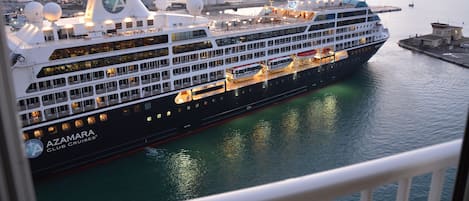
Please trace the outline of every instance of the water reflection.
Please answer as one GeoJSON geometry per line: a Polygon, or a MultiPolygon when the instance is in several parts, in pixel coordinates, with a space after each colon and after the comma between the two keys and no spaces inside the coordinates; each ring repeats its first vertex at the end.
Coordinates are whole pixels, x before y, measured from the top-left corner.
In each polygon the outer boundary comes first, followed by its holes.
{"type": "Polygon", "coordinates": [[[311,130],[319,130],[326,131],[329,133],[334,133],[336,128],[336,119],[338,110],[337,107],[337,99],[336,94],[326,94],[324,98],[320,99],[315,99],[308,105],[307,110],[307,115],[308,125],[311,130]]]}
{"type": "Polygon", "coordinates": [[[188,151],[184,150],[180,150],[180,152],[170,155],[167,161],[167,169],[170,181],[177,197],[177,199],[186,199],[191,198],[198,195],[198,190],[201,178],[204,174],[203,170],[203,166],[199,160],[192,158],[188,151]]]}
{"type": "Polygon", "coordinates": [[[299,118],[300,115],[298,109],[294,108],[292,108],[287,111],[283,117],[281,124],[282,126],[282,133],[287,136],[290,137],[291,137],[295,136],[299,126],[300,121],[299,118]]]}
{"type": "Polygon", "coordinates": [[[270,122],[264,120],[260,120],[255,126],[252,134],[253,146],[255,152],[257,153],[266,151],[267,149],[268,142],[271,135],[272,130],[272,126],[270,122]]]}
{"type": "Polygon", "coordinates": [[[222,149],[224,154],[226,158],[233,162],[240,161],[243,157],[243,153],[245,145],[243,136],[241,135],[241,131],[238,129],[234,129],[228,136],[224,138],[223,142],[223,146],[222,149]]]}

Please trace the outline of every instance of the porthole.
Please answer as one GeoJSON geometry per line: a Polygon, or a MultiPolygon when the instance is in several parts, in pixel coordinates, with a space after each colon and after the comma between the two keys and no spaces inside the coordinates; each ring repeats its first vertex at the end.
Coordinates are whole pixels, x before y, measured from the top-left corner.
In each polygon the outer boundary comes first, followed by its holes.
{"type": "Polygon", "coordinates": [[[90,125],[92,125],[96,123],[96,118],[92,116],[87,118],[87,123],[90,125]]]}
{"type": "Polygon", "coordinates": [[[34,136],[35,138],[39,138],[43,137],[43,131],[41,130],[35,130],[34,132],[34,136]]]}
{"type": "Polygon", "coordinates": [[[108,120],[108,115],[106,114],[100,114],[99,117],[100,121],[102,121],[103,122],[108,120]]]}
{"type": "Polygon", "coordinates": [[[84,124],[83,120],[76,120],[75,123],[74,122],[76,128],[80,128],[84,126],[84,124]]]}
{"type": "Polygon", "coordinates": [[[22,138],[23,136],[23,140],[28,140],[29,138],[29,137],[28,133],[23,133],[22,138]]]}
{"type": "Polygon", "coordinates": [[[57,132],[57,128],[55,126],[52,126],[48,127],[48,132],[51,134],[56,134],[57,132]]]}
{"type": "Polygon", "coordinates": [[[68,123],[63,123],[62,125],[62,129],[63,131],[67,131],[70,130],[70,124],[68,123]]]}

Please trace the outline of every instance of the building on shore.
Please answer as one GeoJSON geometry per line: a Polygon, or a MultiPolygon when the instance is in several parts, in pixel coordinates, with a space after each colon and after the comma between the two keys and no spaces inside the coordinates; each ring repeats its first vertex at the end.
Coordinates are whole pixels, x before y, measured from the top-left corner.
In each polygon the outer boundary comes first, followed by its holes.
{"type": "Polygon", "coordinates": [[[449,45],[453,42],[461,40],[463,38],[462,31],[462,27],[454,26],[448,25],[450,24],[438,23],[432,23],[431,25],[433,29],[432,34],[421,36],[416,38],[419,42],[420,45],[425,46],[434,47],[438,47],[442,45],[449,45]]]}

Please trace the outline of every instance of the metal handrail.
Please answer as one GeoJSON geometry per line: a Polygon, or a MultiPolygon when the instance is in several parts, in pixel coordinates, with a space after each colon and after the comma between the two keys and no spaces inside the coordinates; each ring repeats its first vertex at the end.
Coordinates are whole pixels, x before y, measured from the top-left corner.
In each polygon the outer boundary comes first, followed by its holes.
{"type": "Polygon", "coordinates": [[[250,200],[302,201],[321,200],[330,200],[357,192],[362,192],[361,200],[372,200],[372,189],[376,187],[394,182],[399,182],[399,186],[397,200],[407,200],[409,196],[411,178],[423,174],[433,172],[432,180],[429,195],[429,200],[439,200],[442,190],[444,174],[444,170],[457,164],[460,153],[462,139],[452,141],[419,149],[361,163],[318,173],[267,184],[200,198],[194,199],[194,201],[216,201],[220,200],[227,201],[250,200]]]}

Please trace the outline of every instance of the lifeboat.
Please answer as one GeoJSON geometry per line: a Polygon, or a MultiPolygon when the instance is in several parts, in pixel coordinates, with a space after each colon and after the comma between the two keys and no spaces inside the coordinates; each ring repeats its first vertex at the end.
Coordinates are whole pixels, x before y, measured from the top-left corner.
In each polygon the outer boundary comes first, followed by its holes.
{"type": "Polygon", "coordinates": [[[297,56],[300,58],[310,58],[314,56],[317,52],[315,49],[313,50],[311,50],[303,52],[298,53],[297,56]]]}
{"type": "Polygon", "coordinates": [[[237,82],[247,80],[253,78],[254,76],[255,75],[261,71],[263,67],[262,66],[261,64],[256,63],[254,64],[250,64],[242,66],[235,67],[231,69],[227,69],[227,75],[230,80],[237,82]]]}
{"type": "Polygon", "coordinates": [[[269,60],[267,64],[268,64],[268,70],[271,72],[281,71],[285,69],[293,60],[290,56],[286,56],[286,57],[277,58],[269,60]]]}

